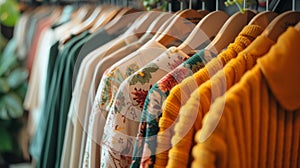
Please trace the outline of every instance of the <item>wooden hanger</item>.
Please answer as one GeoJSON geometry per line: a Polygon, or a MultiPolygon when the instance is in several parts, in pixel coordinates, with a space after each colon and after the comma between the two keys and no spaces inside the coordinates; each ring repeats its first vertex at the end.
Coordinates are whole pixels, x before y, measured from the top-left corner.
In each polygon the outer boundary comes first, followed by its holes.
{"type": "Polygon", "coordinates": [[[152,39],[157,39],[155,38],[154,37],[157,36],[157,37],[161,34],[162,30],[163,30],[167,27],[168,23],[170,23],[172,20],[172,16],[174,15],[166,12],[161,12],[151,24],[146,31],[144,35],[149,33],[155,36],[152,37],[154,38],[152,39]]]}
{"type": "Polygon", "coordinates": [[[70,20],[68,23],[64,24],[65,25],[75,23],[73,22],[79,23],[83,22],[90,14],[90,6],[86,5],[80,7],[76,9],[75,9],[71,15],[70,20]]]}
{"type": "Polygon", "coordinates": [[[274,18],[278,16],[278,14],[274,12],[270,11],[264,11],[260,13],[259,12],[256,16],[255,15],[249,23],[249,25],[258,25],[264,29],[269,25],[274,18]]]}
{"type": "Polygon", "coordinates": [[[219,11],[215,11],[211,13],[210,13],[199,22],[188,37],[178,48],[180,49],[187,54],[192,54],[194,49],[196,49],[202,44],[213,37],[215,37],[226,21],[229,17],[225,12],[219,11]]]}
{"type": "Polygon", "coordinates": [[[167,23],[170,18],[171,18],[172,14],[164,12],[162,12],[160,16],[158,16],[156,20],[154,20],[152,24],[149,27],[146,32],[148,33],[152,33],[151,34],[159,36],[160,32],[159,34],[159,30],[162,26],[163,27],[164,24],[167,23]]]}
{"type": "Polygon", "coordinates": [[[266,11],[264,11],[260,13],[255,16],[254,17],[249,23],[249,25],[258,25],[264,29],[265,29],[274,18],[277,17],[278,14],[274,12],[270,11],[269,10],[269,0],[267,0],[266,3],[266,11]]]}
{"type": "Polygon", "coordinates": [[[163,33],[171,23],[181,11],[177,11],[177,12],[173,14],[169,13],[168,12],[166,20],[164,20],[164,23],[162,23],[161,27],[159,27],[152,39],[154,40],[158,39],[162,34],[163,36],[163,33]]]}
{"type": "Polygon", "coordinates": [[[56,36],[62,34],[69,34],[70,32],[70,27],[73,27],[71,26],[76,25],[82,23],[87,16],[89,12],[87,11],[89,11],[89,7],[86,5],[84,6],[83,6],[79,8],[73,13],[72,12],[71,19],[68,23],[67,23],[60,26],[56,28],[55,28],[54,32],[55,31],[56,36]]]}
{"type": "Polygon", "coordinates": [[[297,24],[300,20],[300,12],[296,11],[288,11],[283,13],[278,16],[270,23],[262,34],[266,36],[270,39],[276,42],[278,38],[289,26],[293,26],[297,24]]]}
{"type": "MultiPolygon", "coordinates": [[[[66,22],[68,21],[65,19],[66,17],[65,18],[66,14],[64,13],[66,13],[68,9],[69,9],[73,7],[66,6],[64,7],[59,7],[62,8],[61,15],[54,21],[52,25],[60,25],[66,22]]],[[[70,18],[69,20],[71,20],[71,17],[74,12],[73,8],[72,10],[72,14],[71,12],[69,19],[70,18]]],[[[55,10],[51,13],[55,13],[56,12],[55,10]]]]}
{"type": "Polygon", "coordinates": [[[195,25],[196,24],[204,17],[196,11],[194,10],[188,9],[181,12],[177,15],[175,17],[165,30],[156,40],[158,42],[165,46],[167,46],[173,42],[179,39],[179,40],[183,41],[189,33],[194,29],[195,25]]]}
{"type": "Polygon", "coordinates": [[[92,26],[96,21],[97,17],[101,14],[101,11],[103,11],[101,6],[100,6],[96,8],[95,8],[91,15],[86,20],[80,24],[76,26],[69,31],[70,33],[64,36],[60,41],[60,46],[64,44],[71,39],[71,35],[74,34],[72,35],[77,35],[81,33],[86,30],[87,30],[92,27],[92,26]]]}
{"type": "Polygon", "coordinates": [[[210,13],[208,10],[197,10],[198,13],[205,16],[210,13]]]}
{"type": "Polygon", "coordinates": [[[106,25],[105,24],[104,28],[108,34],[113,34],[119,30],[121,28],[125,28],[123,27],[128,26],[128,24],[133,22],[140,16],[138,15],[133,15],[135,14],[126,17],[126,15],[131,14],[137,12],[139,12],[139,10],[131,8],[123,8],[117,15],[117,16],[106,25]]]}
{"type": "Polygon", "coordinates": [[[61,7],[57,7],[57,9],[56,7],[52,13],[51,12],[51,17],[55,19],[54,23],[55,22],[60,22],[61,20],[62,15],[63,13],[63,9],[61,7]]]}
{"type": "Polygon", "coordinates": [[[300,36],[300,22],[298,22],[296,26],[293,27],[298,31],[298,32],[300,36]]]}
{"type": "Polygon", "coordinates": [[[157,31],[153,37],[154,41],[155,39],[159,39],[158,38],[166,29],[172,21],[173,20],[175,19],[176,15],[180,13],[178,10],[176,13],[172,14],[173,13],[168,13],[167,16],[169,17],[167,17],[165,22],[163,23],[161,27],[159,27],[157,31]]]}
{"type": "Polygon", "coordinates": [[[135,35],[139,38],[144,34],[146,33],[151,24],[153,24],[154,21],[157,20],[162,13],[163,12],[159,12],[151,11],[149,12],[145,12],[144,16],[143,16],[135,26],[131,26],[133,27],[133,31],[135,35]]]}
{"type": "Polygon", "coordinates": [[[72,34],[77,35],[81,33],[86,30],[87,30],[92,27],[95,22],[96,24],[96,22],[100,15],[106,12],[107,11],[103,10],[103,7],[102,6],[98,6],[100,7],[95,8],[93,12],[89,17],[87,20],[86,20],[81,24],[71,29],[72,34]]]}
{"type": "MultiPolygon", "coordinates": [[[[208,15],[206,14],[211,13],[207,10],[205,10],[205,5],[206,7],[205,2],[206,1],[202,1],[202,9],[201,10],[197,10],[197,12],[201,13],[199,14],[208,15]]],[[[190,3],[191,3],[191,2],[190,1],[190,3]]],[[[217,10],[216,9],[216,11],[217,11],[217,10]]]]}
{"type": "MultiPolygon", "coordinates": [[[[207,10],[205,10],[205,2],[202,2],[202,9],[196,10],[198,13],[204,17],[208,14],[211,13],[207,10]]],[[[189,9],[192,9],[192,0],[190,0],[189,3],[189,9]]]]}
{"type": "Polygon", "coordinates": [[[75,11],[74,14],[71,15],[71,19],[72,21],[75,20],[79,20],[81,23],[85,18],[86,20],[86,18],[88,14],[89,9],[88,6],[84,6],[75,11]]]}
{"type": "Polygon", "coordinates": [[[229,45],[229,43],[233,42],[234,40],[244,27],[246,25],[247,25],[250,20],[254,17],[255,13],[251,11],[247,10],[244,13],[238,12],[231,16],[226,22],[212,42],[208,45],[205,49],[209,50],[217,54],[218,53],[219,53],[225,48],[229,45]]]}
{"type": "Polygon", "coordinates": [[[92,27],[89,31],[90,33],[94,33],[95,32],[108,23],[113,19],[115,19],[113,18],[117,16],[115,15],[119,15],[118,14],[122,9],[123,8],[119,8],[112,6],[108,7],[104,7],[107,8],[107,12],[106,12],[100,16],[97,20],[97,21],[92,27]]]}

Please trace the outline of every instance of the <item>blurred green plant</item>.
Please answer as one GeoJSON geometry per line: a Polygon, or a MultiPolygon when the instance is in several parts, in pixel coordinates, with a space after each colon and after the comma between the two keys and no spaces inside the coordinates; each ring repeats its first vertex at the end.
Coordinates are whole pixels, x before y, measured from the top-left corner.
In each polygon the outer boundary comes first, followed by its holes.
{"type": "Polygon", "coordinates": [[[22,117],[23,113],[23,109],[22,102],[25,96],[26,88],[26,80],[28,76],[28,73],[26,69],[22,67],[21,63],[18,61],[17,56],[13,53],[15,52],[4,52],[4,53],[0,55],[0,119],[4,120],[8,120],[17,118],[22,117]]]}
{"type": "Polygon", "coordinates": [[[20,16],[20,14],[17,1],[15,0],[0,0],[0,22],[4,25],[9,27],[13,27],[17,22],[20,16]]]}
{"type": "Polygon", "coordinates": [[[1,54],[7,43],[7,39],[3,37],[2,33],[1,32],[1,25],[0,28],[0,54],[1,54]]]}
{"type": "Polygon", "coordinates": [[[250,6],[256,3],[255,0],[227,0],[227,1],[224,2],[226,7],[233,5],[236,5],[240,11],[240,12],[244,13],[246,9],[243,8],[243,5],[244,1],[245,1],[246,5],[246,6],[250,6]]]}
{"type": "MultiPolygon", "coordinates": [[[[27,88],[27,81],[28,73],[22,64],[22,62],[18,60],[16,53],[15,55],[16,44],[14,38],[9,41],[2,35],[0,26],[0,136],[1,134],[0,143],[0,166],[5,163],[5,159],[2,157],[6,153],[11,153],[17,156],[21,156],[20,150],[17,144],[18,135],[19,131],[22,126],[22,119],[24,111],[23,106],[23,100],[24,100],[27,88]]],[[[0,24],[9,27],[13,28],[19,19],[20,15],[18,4],[15,0],[0,0],[0,24]]]]}
{"type": "Polygon", "coordinates": [[[5,153],[12,153],[16,155],[21,155],[17,143],[17,139],[18,133],[22,125],[22,119],[24,111],[23,106],[23,100],[24,100],[27,88],[27,80],[28,74],[27,70],[23,67],[22,63],[18,60],[16,55],[14,51],[15,47],[14,38],[7,43],[3,53],[2,51],[0,54],[0,136],[1,134],[0,143],[0,157],[5,153]]]}
{"type": "Polygon", "coordinates": [[[142,0],[143,4],[143,5],[146,9],[147,10],[149,11],[153,9],[158,7],[159,4],[159,8],[163,10],[164,11],[168,10],[167,9],[168,0],[142,0]]]}

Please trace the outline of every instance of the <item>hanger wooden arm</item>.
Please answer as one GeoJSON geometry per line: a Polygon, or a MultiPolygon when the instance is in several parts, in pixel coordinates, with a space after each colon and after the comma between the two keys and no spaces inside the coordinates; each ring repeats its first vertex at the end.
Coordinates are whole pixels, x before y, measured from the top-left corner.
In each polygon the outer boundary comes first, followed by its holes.
{"type": "Polygon", "coordinates": [[[220,11],[216,11],[209,14],[201,20],[193,30],[189,36],[179,47],[182,51],[188,54],[193,54],[193,50],[198,49],[198,47],[209,40],[214,38],[222,27],[226,21],[229,17],[225,12],[220,11]]]}
{"type": "Polygon", "coordinates": [[[153,22],[149,27],[147,30],[147,33],[150,33],[154,35],[158,34],[158,35],[160,34],[159,30],[164,24],[168,22],[168,21],[172,16],[173,14],[168,13],[164,12],[158,17],[157,18],[154,22],[153,20],[153,22]]]}
{"type": "Polygon", "coordinates": [[[108,34],[113,34],[119,30],[120,28],[124,28],[126,26],[130,23],[134,22],[139,16],[140,15],[136,15],[131,13],[134,13],[140,11],[135,9],[129,8],[124,8],[119,12],[115,18],[106,25],[105,24],[104,28],[108,34]],[[125,16],[130,14],[132,14],[132,15],[128,16],[125,16]]]}
{"type": "Polygon", "coordinates": [[[295,27],[296,31],[297,29],[298,32],[300,36],[300,23],[299,21],[295,27]]]}
{"type": "Polygon", "coordinates": [[[210,12],[207,10],[197,10],[198,13],[204,16],[208,15],[210,12]]]}
{"type": "Polygon", "coordinates": [[[270,11],[266,11],[262,12],[253,17],[251,21],[250,20],[249,25],[258,25],[264,29],[270,24],[272,20],[278,16],[278,14],[274,12],[270,11]]]}
{"type": "Polygon", "coordinates": [[[151,12],[145,12],[147,13],[143,12],[144,13],[146,14],[143,17],[135,27],[134,25],[134,34],[138,37],[140,38],[147,30],[150,26],[161,14],[161,12],[149,11],[151,12]]]}
{"type": "Polygon", "coordinates": [[[278,38],[289,26],[293,26],[297,24],[300,20],[300,12],[296,11],[289,11],[285,12],[276,17],[267,27],[263,33],[263,35],[267,36],[270,39],[276,42],[278,38]]]}
{"type": "Polygon", "coordinates": [[[250,20],[254,17],[255,13],[251,11],[247,10],[244,13],[238,12],[233,15],[227,20],[225,24],[222,28],[218,33],[214,40],[205,48],[215,53],[219,53],[225,48],[232,42],[234,41],[234,40],[243,28],[247,25],[250,20]]]}
{"type": "Polygon", "coordinates": [[[194,10],[184,10],[175,17],[162,34],[156,40],[163,45],[166,46],[170,45],[173,42],[179,39],[179,40],[183,41],[190,32],[194,29],[195,25],[196,24],[204,17],[196,11],[194,10]]]}
{"type": "Polygon", "coordinates": [[[88,18],[88,19],[83,22],[83,23],[78,25],[70,30],[70,34],[69,32],[65,37],[64,35],[60,41],[60,46],[64,44],[70,40],[72,34],[77,35],[90,28],[95,23],[96,19],[101,13],[102,8],[101,7],[97,7],[88,18]]]}
{"type": "Polygon", "coordinates": [[[89,31],[90,33],[94,33],[95,32],[108,23],[122,10],[121,8],[111,7],[107,10],[107,11],[98,18],[96,23],[91,27],[89,31]]]}
{"type": "Polygon", "coordinates": [[[75,27],[71,30],[72,34],[77,35],[88,29],[92,27],[95,22],[96,22],[98,17],[106,11],[103,11],[101,7],[97,7],[93,12],[89,18],[85,21],[84,22],[84,23],[75,27]]]}

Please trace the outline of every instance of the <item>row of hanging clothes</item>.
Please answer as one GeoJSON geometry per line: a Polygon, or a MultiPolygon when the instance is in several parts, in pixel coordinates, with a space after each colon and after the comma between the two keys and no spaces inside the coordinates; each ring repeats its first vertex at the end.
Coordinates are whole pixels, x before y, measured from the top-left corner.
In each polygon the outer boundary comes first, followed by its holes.
{"type": "Polygon", "coordinates": [[[50,6],[44,5],[24,11],[15,29],[16,52],[20,59],[26,60],[26,65],[30,73],[24,108],[29,111],[28,131],[30,136],[29,152],[37,167],[71,167],[227,167],[300,167],[300,75],[298,47],[300,46],[300,12],[295,10],[295,1],[292,1],[293,6],[290,10],[280,14],[270,11],[255,12],[243,9],[230,16],[221,10],[212,11],[187,9],[176,12],[143,11],[127,7],[122,8],[111,4],[70,6],[50,6]]]}

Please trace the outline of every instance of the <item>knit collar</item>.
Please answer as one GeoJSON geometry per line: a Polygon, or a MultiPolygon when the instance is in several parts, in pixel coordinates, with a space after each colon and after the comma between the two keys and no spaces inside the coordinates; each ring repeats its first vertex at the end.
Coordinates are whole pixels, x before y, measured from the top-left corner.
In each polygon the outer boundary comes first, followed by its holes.
{"type": "Polygon", "coordinates": [[[300,108],[300,57],[299,53],[300,39],[300,35],[293,27],[289,27],[287,31],[280,36],[276,45],[273,46],[267,54],[258,60],[258,63],[266,79],[273,94],[279,102],[285,109],[290,110],[295,110],[300,108]]]}

